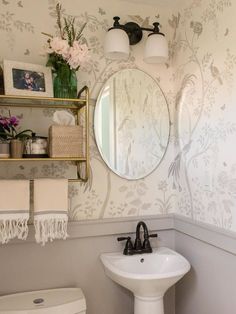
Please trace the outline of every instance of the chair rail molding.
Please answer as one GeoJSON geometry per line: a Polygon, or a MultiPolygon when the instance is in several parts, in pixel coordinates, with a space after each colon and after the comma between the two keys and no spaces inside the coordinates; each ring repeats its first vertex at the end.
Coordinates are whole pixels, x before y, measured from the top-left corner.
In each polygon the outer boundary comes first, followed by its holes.
{"type": "MultiPolygon", "coordinates": [[[[91,237],[112,236],[122,234],[128,234],[135,233],[137,223],[141,220],[144,220],[150,231],[173,231],[181,233],[208,244],[214,246],[234,255],[236,255],[236,233],[205,223],[193,220],[187,217],[172,213],[173,214],[136,217],[130,217],[110,219],[90,220],[74,222],[72,221],[68,223],[68,228],[69,240],[73,239],[91,237]]],[[[9,244],[22,244],[35,241],[34,236],[34,229],[33,225],[29,225],[29,235],[26,241],[16,240],[11,241],[9,244]]]]}

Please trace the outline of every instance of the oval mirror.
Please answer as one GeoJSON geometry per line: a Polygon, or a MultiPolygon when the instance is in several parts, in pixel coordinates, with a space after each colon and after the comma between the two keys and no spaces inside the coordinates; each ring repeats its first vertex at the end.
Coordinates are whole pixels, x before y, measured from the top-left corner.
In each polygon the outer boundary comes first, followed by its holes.
{"type": "Polygon", "coordinates": [[[142,178],[150,174],[160,163],[166,151],[169,139],[170,123],[168,106],[164,95],[156,81],[150,76],[140,70],[134,69],[125,69],[116,73],[107,80],[100,93],[95,107],[94,122],[95,136],[98,148],[103,159],[110,169],[115,173],[123,178],[133,180],[142,178]]]}

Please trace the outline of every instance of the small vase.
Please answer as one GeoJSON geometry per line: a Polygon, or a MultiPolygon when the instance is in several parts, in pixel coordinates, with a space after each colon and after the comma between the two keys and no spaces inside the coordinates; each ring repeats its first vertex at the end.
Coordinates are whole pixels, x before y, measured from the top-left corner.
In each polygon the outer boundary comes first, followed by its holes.
{"type": "Polygon", "coordinates": [[[72,99],[77,98],[77,80],[76,71],[70,69],[69,65],[65,64],[66,65],[60,65],[56,72],[54,74],[53,84],[54,92],[54,97],[57,98],[65,98],[72,99]]]}
{"type": "Polygon", "coordinates": [[[21,140],[17,139],[12,139],[10,142],[10,148],[11,154],[11,158],[22,158],[23,150],[23,142],[21,140]]]}
{"type": "Polygon", "coordinates": [[[0,158],[9,158],[10,156],[10,146],[8,142],[0,142],[0,158]]]}

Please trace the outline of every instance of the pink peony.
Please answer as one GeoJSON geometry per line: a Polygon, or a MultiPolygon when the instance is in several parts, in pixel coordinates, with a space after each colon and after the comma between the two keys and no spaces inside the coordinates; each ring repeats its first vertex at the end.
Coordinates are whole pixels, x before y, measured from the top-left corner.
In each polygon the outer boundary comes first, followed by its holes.
{"type": "Polygon", "coordinates": [[[79,44],[79,42],[75,40],[72,47],[70,47],[69,52],[68,64],[69,64],[71,69],[76,69],[82,64],[87,61],[88,57],[88,52],[89,52],[88,48],[86,44],[79,44]]]}
{"type": "Polygon", "coordinates": [[[58,37],[53,37],[51,41],[50,39],[50,45],[49,52],[51,49],[51,52],[49,53],[55,52],[57,54],[62,55],[63,58],[66,59],[69,57],[68,53],[70,48],[68,43],[67,40],[62,39],[58,37]]]}

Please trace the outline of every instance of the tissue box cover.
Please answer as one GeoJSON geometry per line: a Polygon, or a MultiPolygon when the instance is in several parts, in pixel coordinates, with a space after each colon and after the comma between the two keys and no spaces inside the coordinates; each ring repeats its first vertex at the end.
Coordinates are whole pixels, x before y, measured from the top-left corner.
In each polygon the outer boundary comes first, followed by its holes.
{"type": "Polygon", "coordinates": [[[78,125],[74,126],[62,126],[54,125],[49,128],[49,157],[65,157],[69,158],[84,157],[83,140],[83,127],[78,125]]]}

